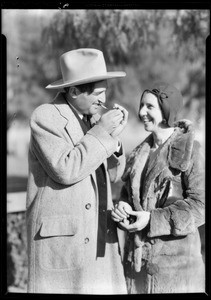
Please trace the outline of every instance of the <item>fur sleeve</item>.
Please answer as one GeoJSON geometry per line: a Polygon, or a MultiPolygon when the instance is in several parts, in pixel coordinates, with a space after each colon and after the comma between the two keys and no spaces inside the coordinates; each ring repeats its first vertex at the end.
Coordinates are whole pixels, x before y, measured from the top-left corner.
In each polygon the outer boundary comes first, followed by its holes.
{"type": "Polygon", "coordinates": [[[149,229],[148,236],[151,237],[174,234],[172,235],[177,236],[182,236],[190,234],[191,232],[195,232],[196,229],[203,224],[205,219],[204,214],[205,188],[204,174],[205,174],[203,157],[201,156],[199,143],[195,142],[191,159],[191,162],[188,169],[183,173],[184,195],[184,199],[177,200],[173,203],[167,207],[163,208],[158,208],[151,211],[151,216],[149,229]]]}

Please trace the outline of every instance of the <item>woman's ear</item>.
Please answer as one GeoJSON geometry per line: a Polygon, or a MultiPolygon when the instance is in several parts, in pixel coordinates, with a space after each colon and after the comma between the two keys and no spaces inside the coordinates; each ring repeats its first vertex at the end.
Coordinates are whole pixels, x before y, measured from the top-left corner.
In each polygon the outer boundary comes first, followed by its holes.
{"type": "Polygon", "coordinates": [[[79,93],[78,89],[75,87],[70,87],[69,93],[71,97],[72,98],[76,99],[79,93]]]}

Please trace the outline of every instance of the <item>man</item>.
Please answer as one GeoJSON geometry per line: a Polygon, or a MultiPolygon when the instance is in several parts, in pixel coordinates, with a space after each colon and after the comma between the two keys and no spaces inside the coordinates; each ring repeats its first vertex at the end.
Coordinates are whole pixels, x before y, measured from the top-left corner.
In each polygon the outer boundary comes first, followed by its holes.
{"type": "Polygon", "coordinates": [[[29,267],[28,292],[33,293],[114,294],[127,294],[126,285],[117,240],[117,234],[115,224],[109,215],[113,206],[111,193],[110,180],[115,181],[122,175],[125,165],[125,159],[121,144],[117,138],[127,124],[128,113],[123,107],[116,105],[116,109],[110,110],[101,116],[97,112],[106,99],[105,94],[107,86],[107,79],[126,76],[125,72],[107,72],[102,51],[94,49],[78,49],[63,54],[60,58],[62,79],[47,86],[52,89],[64,89],[65,92],[59,92],[53,102],[39,106],[32,114],[30,123],[31,131],[31,137],[29,151],[29,174],[27,194],[27,227],[29,267]]]}

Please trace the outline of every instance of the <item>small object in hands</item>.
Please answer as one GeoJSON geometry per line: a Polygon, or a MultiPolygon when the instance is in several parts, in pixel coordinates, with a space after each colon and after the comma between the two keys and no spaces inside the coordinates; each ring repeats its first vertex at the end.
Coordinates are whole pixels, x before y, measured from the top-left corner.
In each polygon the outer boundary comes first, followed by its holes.
{"type": "Polygon", "coordinates": [[[128,223],[131,224],[135,222],[136,221],[136,217],[131,215],[130,216],[130,211],[132,211],[132,208],[128,207],[125,209],[124,207],[124,210],[127,214],[128,217],[127,218],[128,223]]]}
{"type": "Polygon", "coordinates": [[[131,216],[128,218],[129,224],[133,224],[136,220],[136,217],[134,216],[129,215],[131,216]]]}

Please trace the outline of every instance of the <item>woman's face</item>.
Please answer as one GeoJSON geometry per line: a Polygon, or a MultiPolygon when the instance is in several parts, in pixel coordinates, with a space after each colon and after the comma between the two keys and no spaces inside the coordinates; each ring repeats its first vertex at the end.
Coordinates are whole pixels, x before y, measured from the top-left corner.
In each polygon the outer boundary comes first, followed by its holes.
{"type": "Polygon", "coordinates": [[[161,128],[162,120],[163,120],[163,116],[162,112],[158,103],[157,97],[154,94],[145,92],[142,98],[139,114],[144,124],[145,130],[151,132],[157,132],[158,129],[161,128]]]}

